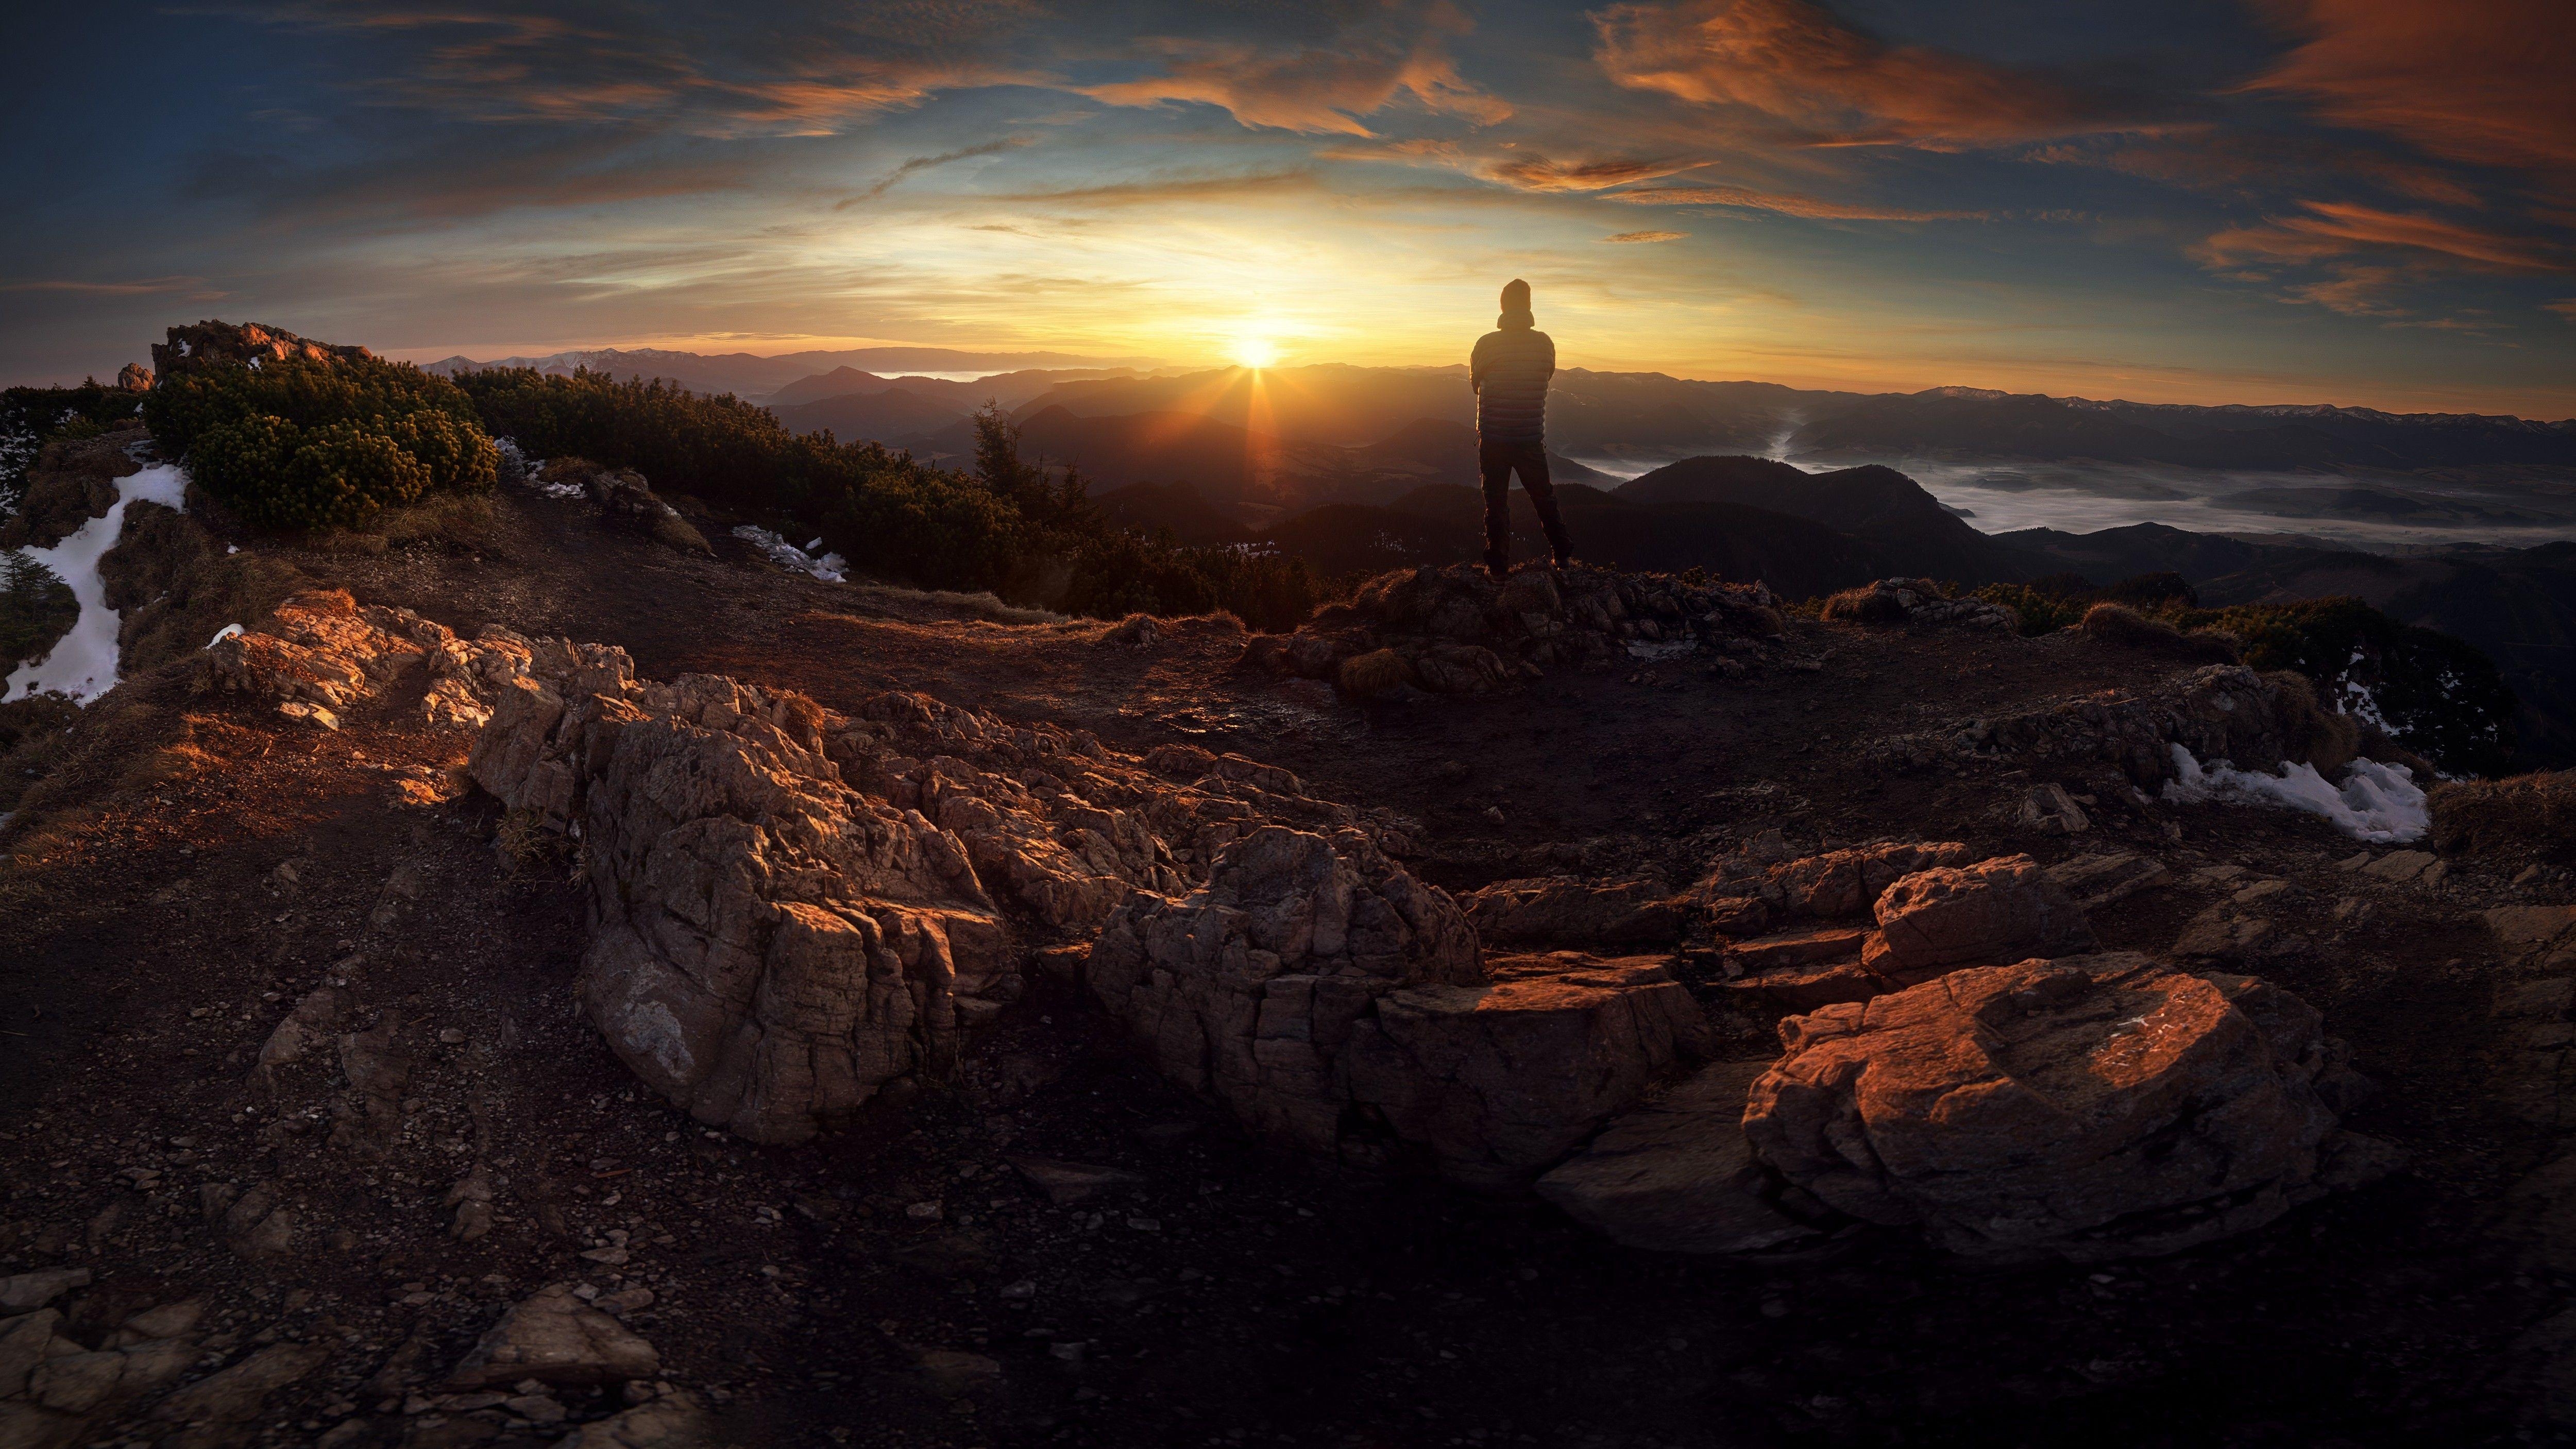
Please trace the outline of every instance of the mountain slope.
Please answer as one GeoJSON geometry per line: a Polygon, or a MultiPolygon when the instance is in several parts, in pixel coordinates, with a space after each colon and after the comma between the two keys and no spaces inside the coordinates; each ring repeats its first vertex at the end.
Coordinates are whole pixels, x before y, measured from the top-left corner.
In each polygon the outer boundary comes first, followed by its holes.
{"type": "Polygon", "coordinates": [[[908,389],[890,387],[882,390],[837,396],[793,406],[774,406],[770,409],[787,428],[800,433],[828,429],[842,441],[868,440],[884,442],[933,432],[957,422],[964,414],[952,404],[925,398],[908,389]]]}
{"type": "Polygon", "coordinates": [[[1873,465],[1810,474],[1791,465],[1750,457],[1704,457],[1685,460],[1650,472],[1620,487],[1617,496],[1628,501],[1720,503],[1771,510],[1815,521],[1874,545],[1901,572],[1969,583],[2012,581],[2033,576],[2032,563],[2021,551],[1981,533],[1943,509],[1935,498],[1903,473],[1873,465]]]}

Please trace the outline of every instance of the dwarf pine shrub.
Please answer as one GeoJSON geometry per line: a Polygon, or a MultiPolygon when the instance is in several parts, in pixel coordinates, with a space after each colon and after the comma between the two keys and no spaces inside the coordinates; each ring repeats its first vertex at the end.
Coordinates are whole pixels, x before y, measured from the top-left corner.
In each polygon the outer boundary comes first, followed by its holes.
{"type": "Polygon", "coordinates": [[[331,360],[265,359],[259,367],[218,363],[162,378],[145,399],[143,416],[163,450],[185,455],[196,482],[255,526],[303,531],[363,524],[383,509],[409,504],[432,491],[476,492],[491,487],[500,457],[464,392],[445,379],[405,364],[369,358],[331,360]]]}

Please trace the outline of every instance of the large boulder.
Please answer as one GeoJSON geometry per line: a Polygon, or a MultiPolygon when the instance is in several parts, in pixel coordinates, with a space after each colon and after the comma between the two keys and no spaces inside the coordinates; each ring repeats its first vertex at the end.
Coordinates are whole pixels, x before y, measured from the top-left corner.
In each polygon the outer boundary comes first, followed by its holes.
{"type": "Polygon", "coordinates": [[[2082,1261],[2169,1252],[2259,1226],[2386,1160],[2372,1143],[2343,1134],[2319,1086],[2337,1093],[2344,1070],[2316,1012],[2293,994],[2250,977],[2188,975],[2134,954],[1969,969],[1864,1003],[1839,1004],[1781,1023],[1785,1053],[1751,1088],[1742,1128],[1766,1164],[1831,1207],[1872,1223],[1917,1225],[1933,1243],[1969,1256],[2006,1259],[2053,1257],[2082,1261]]]}
{"type": "Polygon", "coordinates": [[[1667,1092],[1614,1120],[1578,1153],[1539,1179],[1536,1192],[1578,1221],[1627,1246],[1656,1251],[1696,1254],[1733,1254],[1771,1249],[1816,1235],[1817,1229],[1782,1209],[1783,1183],[1755,1157],[1741,1125],[1750,1086],[1768,1067],[1762,1062],[1721,1062],[1708,1065],[1667,1092]]]}
{"type": "Polygon", "coordinates": [[[1174,1080],[1215,1097],[1262,1136],[1319,1155],[1381,1162],[1390,1147],[1421,1151],[1448,1178],[1486,1187],[1525,1183],[1700,1046],[1705,1030],[1698,1006],[1657,960],[1603,960],[1571,953],[1480,962],[1476,934],[1454,901],[1401,872],[1359,831],[1322,835],[1274,827],[1251,834],[1218,854],[1206,886],[1178,899],[1139,891],[1108,921],[1085,967],[1089,988],[1174,1080]]]}
{"type": "Polygon", "coordinates": [[[1084,975],[1090,989],[1174,1081],[1223,1101],[1256,1130],[1313,1151],[1331,1153],[1339,1141],[1347,1094],[1332,1070],[1356,1023],[1384,995],[1405,986],[1476,985],[1484,980],[1475,933],[1451,898],[1403,873],[1358,830],[1324,836],[1276,825],[1258,829],[1216,854],[1205,885],[1180,897],[1137,892],[1113,913],[1092,948],[1084,975]]]}
{"type": "Polygon", "coordinates": [[[2092,934],[2084,913],[2066,889],[2025,854],[1988,860],[1972,866],[1919,871],[1896,880],[1877,899],[1872,910],[1880,928],[1863,949],[1863,964],[1889,980],[1908,985],[1956,967],[2066,954],[2091,948],[2092,934]]]}
{"type": "Polygon", "coordinates": [[[1487,983],[1413,986],[1379,998],[1374,1013],[1356,1022],[1339,1064],[1350,1100],[1404,1142],[1421,1145],[1444,1177],[1476,1187],[1515,1187],[1566,1154],[1660,1077],[1706,1049],[1706,1027],[1698,1004],[1657,958],[1604,959],[1560,954],[1492,960],[1487,983]]]}

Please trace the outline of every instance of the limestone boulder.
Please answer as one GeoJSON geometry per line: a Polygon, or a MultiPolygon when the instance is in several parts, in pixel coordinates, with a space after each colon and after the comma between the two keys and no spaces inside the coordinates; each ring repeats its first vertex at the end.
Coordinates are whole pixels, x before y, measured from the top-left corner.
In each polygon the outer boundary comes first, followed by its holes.
{"type": "Polygon", "coordinates": [[[1171,1079],[1224,1102],[1256,1130],[1319,1153],[1336,1149],[1346,1097],[1333,1069],[1354,1025],[1387,993],[1408,985],[1480,984],[1483,978],[1475,932],[1452,899],[1408,876],[1356,829],[1325,835],[1268,825],[1217,852],[1205,885],[1178,898],[1137,891],[1112,914],[1095,943],[1083,973],[1090,989],[1171,1079]]]}
{"type": "Polygon", "coordinates": [[[1872,911],[1880,928],[1863,950],[1864,965],[1895,982],[1907,985],[1955,967],[2061,955],[2089,949],[2093,939],[2088,921],[2065,887],[2054,880],[2029,857],[2017,854],[1963,867],[1940,867],[1903,876],[1878,897],[1872,911]]]}
{"type": "Polygon", "coordinates": [[[2087,1261],[2169,1252],[2263,1225],[2300,1203],[2359,1178],[2385,1154],[2355,1150],[2318,1087],[2343,1069],[2315,1011],[2294,995],[2251,977],[2187,975],[2135,954],[1968,969],[1863,1003],[1834,1005],[1781,1023],[1785,1054],[1751,1086],[1743,1120],[1745,1135],[1768,1166],[1836,1210],[1875,1223],[1916,1225],[1934,1244],[1974,1257],[2087,1261]]]}
{"type": "Polygon", "coordinates": [[[1654,1251],[1696,1254],[1734,1254],[1772,1249],[1817,1235],[1817,1228],[1784,1210],[1785,1185],[1754,1154],[1741,1125],[1749,1089],[1769,1065],[1762,1062],[1712,1062],[1661,1095],[1616,1118],[1576,1154],[1536,1181],[1536,1192],[1575,1219],[1623,1245],[1654,1251]]]}

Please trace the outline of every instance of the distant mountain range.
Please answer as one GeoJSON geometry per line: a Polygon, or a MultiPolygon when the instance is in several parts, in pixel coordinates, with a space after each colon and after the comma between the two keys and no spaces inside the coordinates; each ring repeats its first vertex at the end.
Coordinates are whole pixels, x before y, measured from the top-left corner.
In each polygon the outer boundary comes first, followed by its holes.
{"type": "MultiPolygon", "coordinates": [[[[2407,414],[2325,406],[2194,406],[2109,402],[1953,388],[1875,395],[1570,368],[1559,372],[1549,403],[1550,443],[1568,455],[1658,462],[1682,456],[1745,453],[1833,460],[2089,461],[2252,472],[2398,470],[2487,465],[2576,466],[2576,421],[2536,422],[2508,416],[2407,414]]],[[[1474,401],[1464,367],[1377,368],[1330,364],[1265,370],[1027,372],[1013,376],[1014,409],[1027,416],[1058,406],[1079,417],[1188,414],[1288,442],[1364,447],[1420,420],[1473,425],[1474,401]]],[[[813,375],[777,384],[774,404],[791,405],[896,386],[895,378],[813,375]]],[[[951,399],[962,414],[988,394],[979,382],[951,399]]]]}
{"type": "MultiPolygon", "coordinates": [[[[583,367],[622,378],[665,378],[695,392],[765,398],[794,382],[843,369],[860,370],[863,376],[911,372],[997,372],[1033,369],[1070,370],[1096,376],[1102,370],[1152,368],[1160,364],[1152,358],[1097,358],[1048,351],[992,352],[906,346],[804,351],[766,356],[743,353],[709,355],[658,349],[595,349],[481,360],[455,355],[422,365],[426,370],[448,374],[488,367],[530,367],[542,372],[567,375],[583,367]]],[[[799,400],[810,401],[830,393],[812,393],[799,400]]]]}

